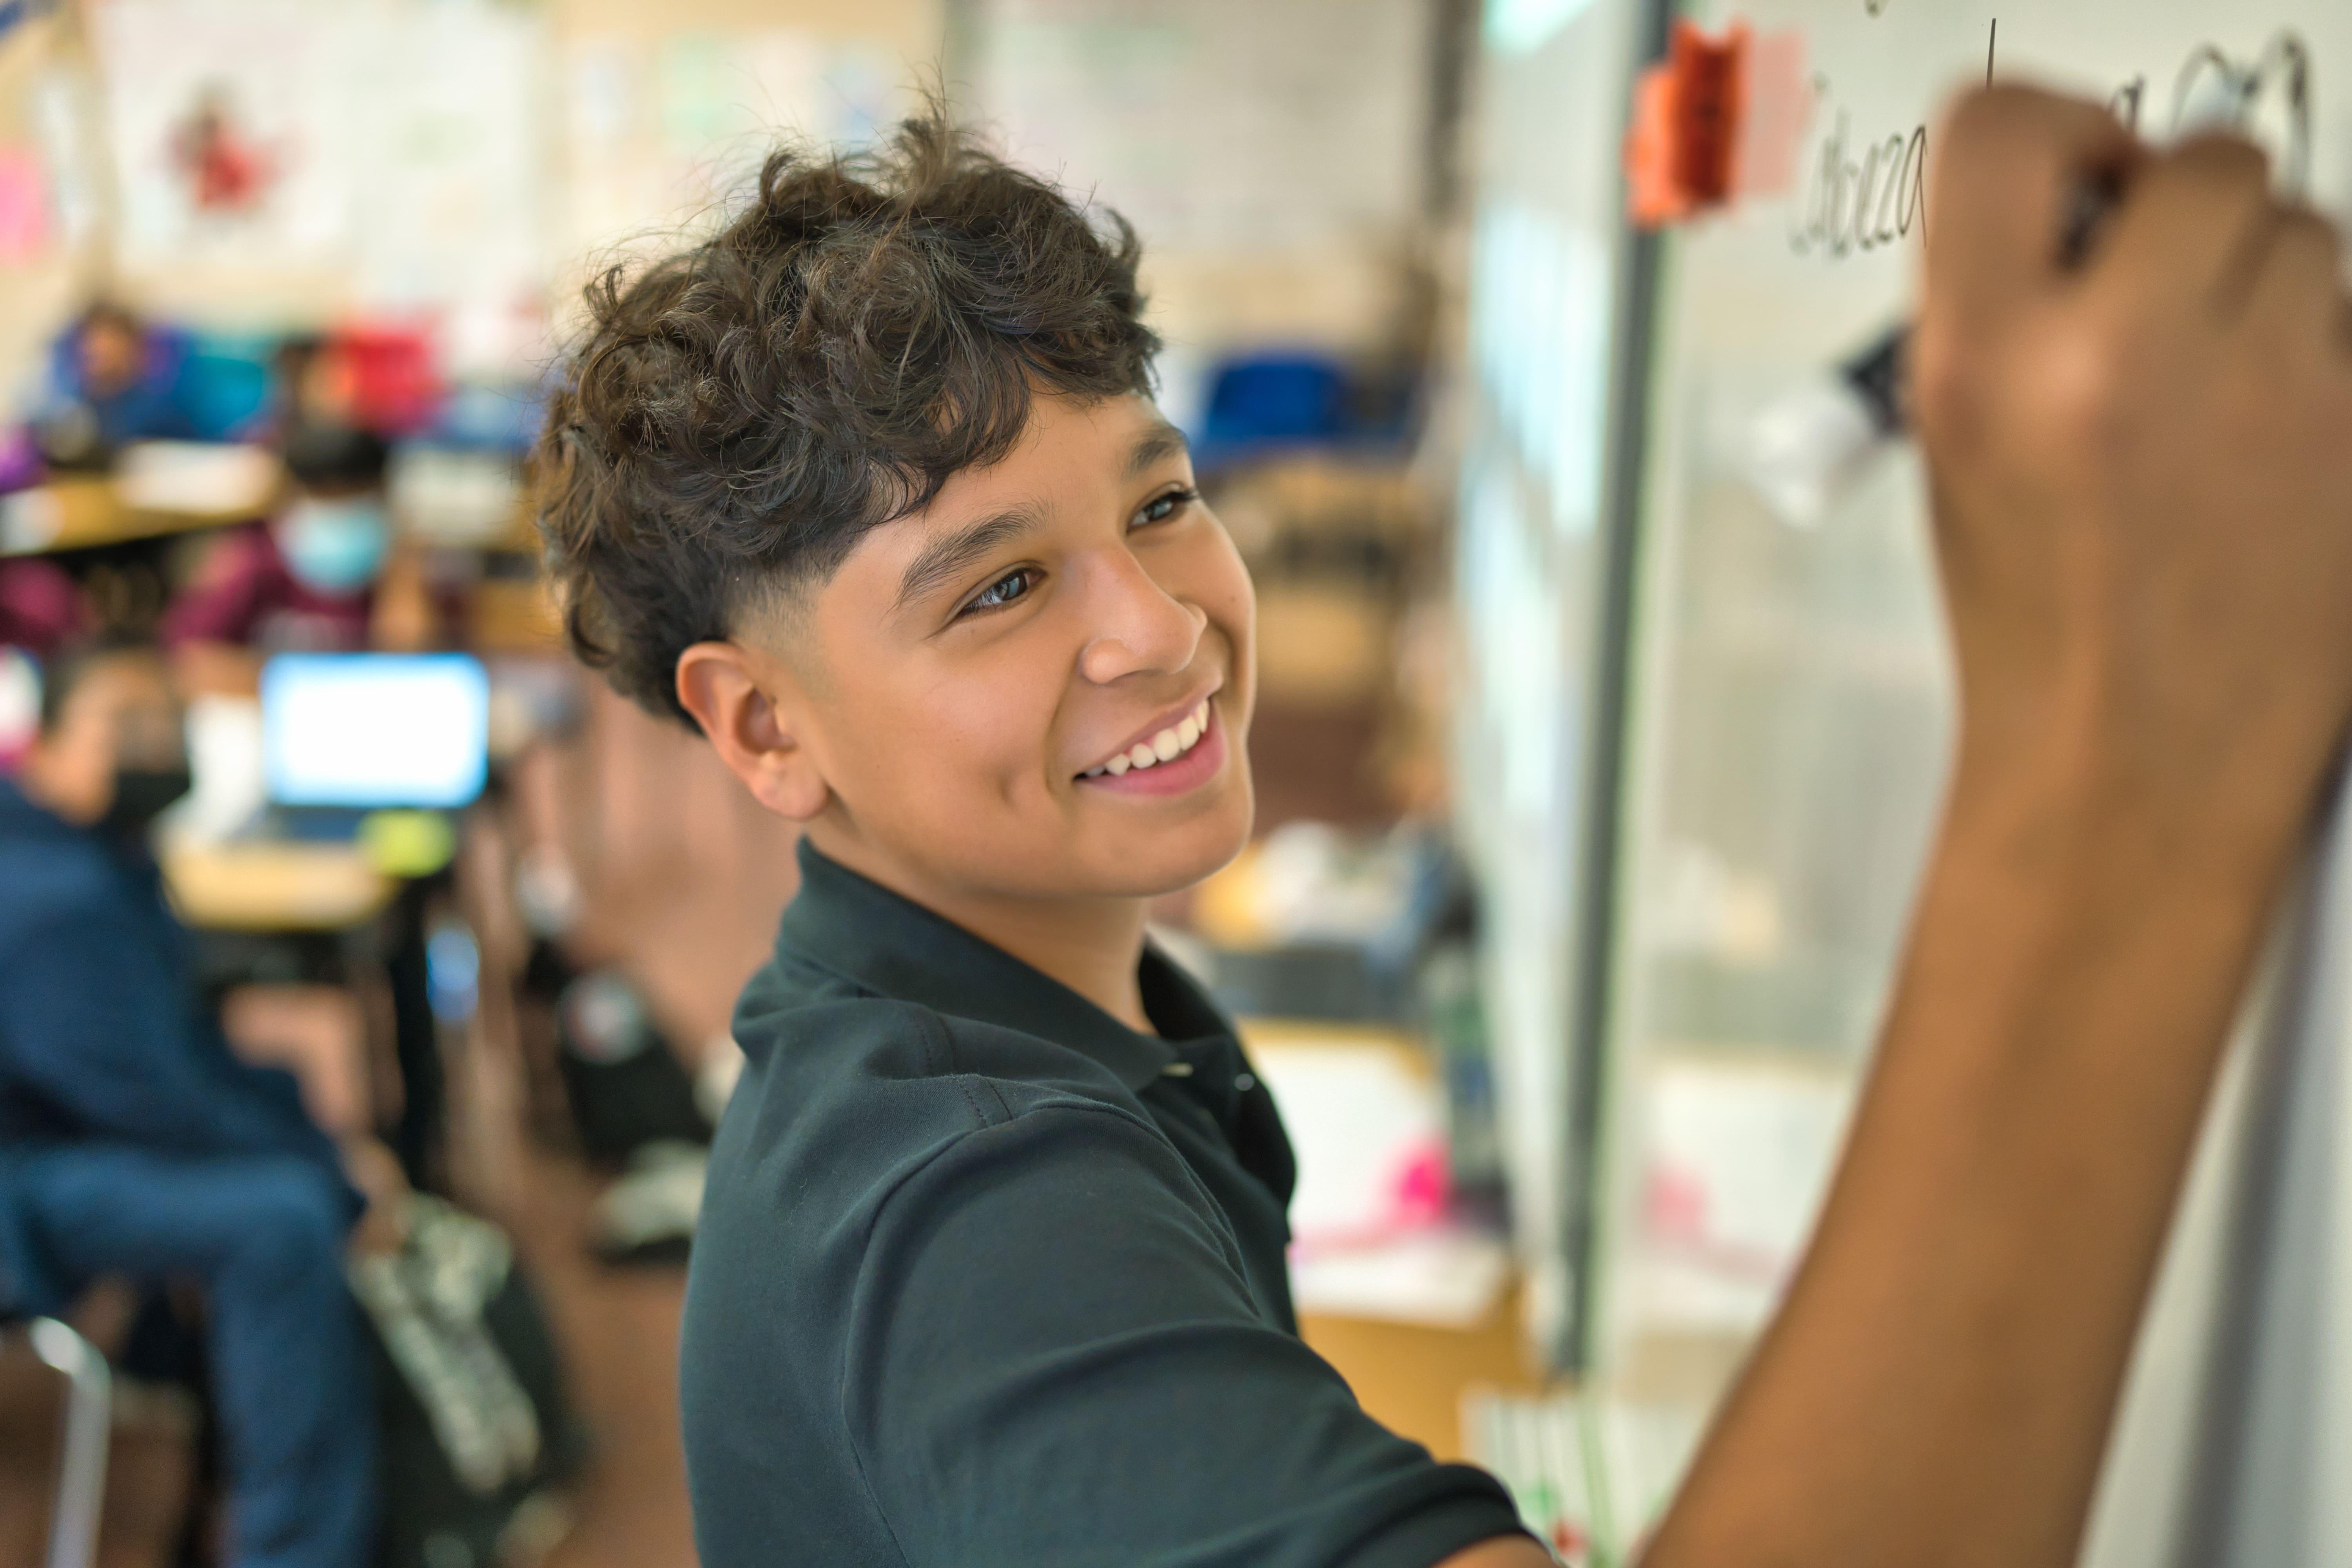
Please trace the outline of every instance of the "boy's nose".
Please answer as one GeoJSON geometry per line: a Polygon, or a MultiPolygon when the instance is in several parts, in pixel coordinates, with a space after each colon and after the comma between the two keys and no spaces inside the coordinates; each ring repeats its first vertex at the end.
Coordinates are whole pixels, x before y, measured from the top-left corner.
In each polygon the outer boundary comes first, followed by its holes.
{"type": "Polygon", "coordinates": [[[1080,654],[1080,673],[1091,683],[1107,684],[1137,673],[1173,673],[1191,665],[1208,618],[1204,609],[1172,596],[1144,568],[1132,553],[1121,550],[1106,552],[1090,576],[1087,612],[1091,619],[1090,635],[1080,654]]]}

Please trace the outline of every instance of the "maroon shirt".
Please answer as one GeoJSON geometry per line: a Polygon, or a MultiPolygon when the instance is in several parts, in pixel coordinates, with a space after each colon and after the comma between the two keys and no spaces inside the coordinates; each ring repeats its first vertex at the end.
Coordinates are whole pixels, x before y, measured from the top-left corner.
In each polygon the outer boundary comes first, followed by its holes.
{"type": "Polygon", "coordinates": [[[88,617],[80,592],[68,574],[51,562],[37,558],[0,559],[0,645],[22,647],[40,658],[47,658],[87,628],[88,617]]]}
{"type": "Polygon", "coordinates": [[[291,574],[267,524],[256,523],[240,528],[219,540],[192,582],[175,597],[163,617],[158,635],[167,649],[199,641],[237,644],[264,653],[362,651],[369,647],[374,593],[372,585],[343,595],[324,595],[306,585],[291,574]]]}

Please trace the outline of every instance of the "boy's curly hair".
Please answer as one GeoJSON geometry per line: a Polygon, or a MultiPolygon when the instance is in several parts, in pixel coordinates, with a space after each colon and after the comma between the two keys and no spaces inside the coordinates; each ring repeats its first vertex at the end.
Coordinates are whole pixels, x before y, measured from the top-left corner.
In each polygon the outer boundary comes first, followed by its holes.
{"type": "Polygon", "coordinates": [[[981,149],[934,105],[875,152],[824,156],[787,149],[768,157],[751,204],[712,237],[635,272],[612,267],[585,289],[591,320],[566,357],[532,460],[538,521],[574,652],[646,709],[692,724],[674,692],[677,658],[693,642],[731,635],[749,608],[831,574],[866,530],[925,506],[955,471],[1001,459],[1019,439],[1036,393],[1095,399],[1149,390],[1157,338],[1141,323],[1134,231],[1114,213],[1097,226],[1071,197],[981,149]]]}

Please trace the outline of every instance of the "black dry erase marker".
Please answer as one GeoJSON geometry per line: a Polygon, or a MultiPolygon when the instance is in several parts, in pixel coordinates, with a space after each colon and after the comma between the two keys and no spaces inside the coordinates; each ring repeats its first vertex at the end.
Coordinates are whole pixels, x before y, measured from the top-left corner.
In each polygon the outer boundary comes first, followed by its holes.
{"type": "MultiPolygon", "coordinates": [[[[1748,479],[1776,512],[1793,526],[1808,527],[1822,519],[1874,450],[1907,430],[1904,392],[1911,325],[1901,321],[1760,411],[1749,432],[1745,465],[1748,479]]],[[[2057,260],[2069,270],[2083,266],[2123,195],[2124,170],[2114,166],[2082,176],[2070,191],[2057,240],[2057,260]]]]}
{"type": "MultiPolygon", "coordinates": [[[[1836,374],[1868,411],[1874,426],[1884,437],[1900,434],[1908,425],[1900,399],[1911,324],[1904,321],[1836,365],[1836,374]]],[[[2072,270],[2083,265],[2122,197],[2124,182],[2120,169],[2107,168],[2079,178],[2070,192],[2059,237],[2058,256],[2061,265],[2072,270]]]]}

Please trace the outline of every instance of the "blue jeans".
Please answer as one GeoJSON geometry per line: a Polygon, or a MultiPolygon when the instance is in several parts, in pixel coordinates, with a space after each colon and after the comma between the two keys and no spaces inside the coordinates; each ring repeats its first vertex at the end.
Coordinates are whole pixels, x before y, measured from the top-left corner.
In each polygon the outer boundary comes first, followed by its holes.
{"type": "Polygon", "coordinates": [[[337,1177],[295,1156],[175,1158],[127,1146],[93,1143],[52,1149],[26,1160],[13,1173],[33,1237],[65,1279],[80,1284],[111,1272],[151,1282],[189,1278],[201,1283],[207,1305],[214,1389],[230,1489],[231,1563],[236,1568],[352,1568],[372,1559],[376,1498],[376,1432],[366,1339],[343,1271],[347,1196],[337,1177]]]}

